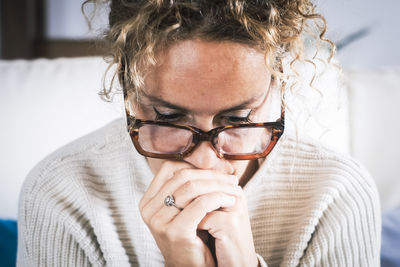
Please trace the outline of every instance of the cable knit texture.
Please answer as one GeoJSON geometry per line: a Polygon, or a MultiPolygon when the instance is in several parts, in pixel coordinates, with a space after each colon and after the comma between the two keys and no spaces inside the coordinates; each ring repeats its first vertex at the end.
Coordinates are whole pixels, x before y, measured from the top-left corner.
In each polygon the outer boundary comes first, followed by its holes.
{"type": "MultiPolygon", "coordinates": [[[[140,216],[138,204],[153,176],[145,158],[136,152],[126,131],[125,120],[119,119],[99,130],[79,139],[48,156],[31,171],[22,188],[19,209],[19,219],[18,266],[163,266],[164,260],[150,232],[140,216]]],[[[380,230],[380,211],[377,191],[373,181],[365,170],[353,160],[324,148],[315,141],[302,138],[297,140],[285,134],[270,155],[262,163],[259,169],[244,189],[247,199],[255,245],[262,266],[379,266],[380,230]]]]}

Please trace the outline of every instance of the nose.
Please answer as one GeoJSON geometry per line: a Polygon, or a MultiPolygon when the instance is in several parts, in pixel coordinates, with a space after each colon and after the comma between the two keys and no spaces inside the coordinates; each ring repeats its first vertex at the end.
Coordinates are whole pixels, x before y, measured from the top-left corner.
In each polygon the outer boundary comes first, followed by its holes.
{"type": "Polygon", "coordinates": [[[218,158],[218,157],[211,144],[209,141],[203,141],[199,143],[199,144],[190,155],[184,158],[184,162],[185,161],[200,169],[217,169],[217,167],[222,159],[218,158]]]}

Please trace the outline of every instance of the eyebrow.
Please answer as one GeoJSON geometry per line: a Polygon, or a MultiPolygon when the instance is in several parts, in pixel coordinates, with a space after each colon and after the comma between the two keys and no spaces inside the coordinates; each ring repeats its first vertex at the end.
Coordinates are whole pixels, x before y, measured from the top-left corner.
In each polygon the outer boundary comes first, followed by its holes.
{"type": "MultiPolygon", "coordinates": [[[[226,113],[242,109],[247,108],[248,108],[248,106],[260,98],[263,95],[257,95],[245,101],[240,104],[237,105],[223,110],[218,113],[226,113]]],[[[267,93],[268,95],[268,92],[267,93]]]]}
{"type": "MultiPolygon", "coordinates": [[[[169,108],[177,110],[183,113],[188,113],[191,111],[179,105],[173,104],[158,97],[146,94],[147,93],[142,93],[143,96],[147,98],[151,101],[169,108]]],[[[268,89],[267,92],[263,92],[263,94],[254,96],[251,98],[237,105],[223,110],[217,113],[225,113],[234,111],[246,108],[252,103],[257,100],[265,94],[268,95],[269,91],[268,89]]]]}
{"type": "Polygon", "coordinates": [[[142,93],[143,96],[147,98],[151,101],[155,103],[159,104],[172,109],[178,110],[182,112],[188,113],[189,111],[189,110],[183,107],[173,104],[162,99],[158,97],[146,94],[147,93],[142,93]]]}

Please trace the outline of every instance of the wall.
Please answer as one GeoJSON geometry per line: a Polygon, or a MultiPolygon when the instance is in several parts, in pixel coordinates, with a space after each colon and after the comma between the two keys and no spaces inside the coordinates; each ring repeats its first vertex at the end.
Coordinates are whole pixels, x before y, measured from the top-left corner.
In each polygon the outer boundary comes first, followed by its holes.
{"type": "MultiPolygon", "coordinates": [[[[387,66],[399,65],[400,57],[398,50],[400,46],[400,31],[399,29],[400,21],[397,15],[400,10],[400,0],[384,0],[380,1],[366,0],[318,0],[319,9],[326,17],[328,21],[328,35],[332,40],[336,42],[341,40],[350,34],[356,32],[365,27],[370,27],[370,33],[366,36],[354,42],[343,48],[338,54],[338,58],[345,67],[350,66],[363,66],[369,68],[377,68],[387,66]]],[[[70,0],[66,1],[54,0],[48,0],[47,19],[50,22],[46,32],[47,37],[54,39],[83,39],[95,36],[107,25],[107,10],[100,10],[101,18],[94,21],[94,30],[89,32],[87,25],[82,15],[80,6],[83,0],[70,0]]]]}
{"type": "Polygon", "coordinates": [[[369,34],[345,47],[338,53],[338,57],[341,63],[345,66],[362,66],[373,69],[383,67],[400,65],[400,55],[399,51],[400,43],[400,20],[398,14],[400,10],[400,0],[384,0],[380,1],[366,0],[318,0],[319,9],[325,15],[328,22],[328,36],[334,41],[338,41],[348,35],[366,27],[371,29],[369,34]]]}
{"type": "MultiPolygon", "coordinates": [[[[101,30],[106,28],[108,23],[107,10],[104,6],[100,7],[98,11],[99,16],[95,16],[92,21],[93,30],[89,30],[88,25],[81,11],[81,6],[84,0],[70,0],[66,1],[56,0],[47,0],[46,9],[47,28],[45,30],[46,37],[50,39],[86,39],[95,37],[101,34],[101,30]]],[[[86,14],[91,15],[93,10],[92,5],[88,5],[85,9],[86,14]]]]}

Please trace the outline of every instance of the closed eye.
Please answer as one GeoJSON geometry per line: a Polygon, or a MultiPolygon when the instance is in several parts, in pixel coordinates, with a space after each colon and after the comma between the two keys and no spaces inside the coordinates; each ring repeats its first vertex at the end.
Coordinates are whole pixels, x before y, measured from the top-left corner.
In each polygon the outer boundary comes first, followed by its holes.
{"type": "Polygon", "coordinates": [[[178,120],[185,116],[183,115],[185,114],[177,113],[163,113],[159,111],[154,107],[153,108],[154,112],[156,113],[155,120],[158,121],[173,122],[178,120]]]}
{"type": "Polygon", "coordinates": [[[245,116],[221,116],[222,123],[226,125],[229,124],[234,124],[247,123],[251,123],[250,117],[251,111],[245,116]]]}

